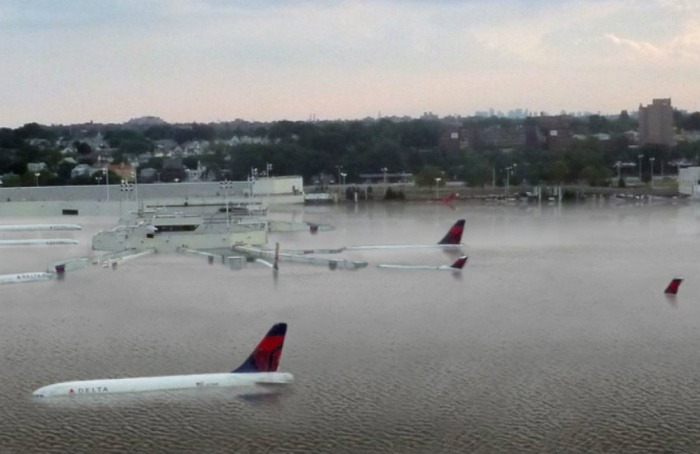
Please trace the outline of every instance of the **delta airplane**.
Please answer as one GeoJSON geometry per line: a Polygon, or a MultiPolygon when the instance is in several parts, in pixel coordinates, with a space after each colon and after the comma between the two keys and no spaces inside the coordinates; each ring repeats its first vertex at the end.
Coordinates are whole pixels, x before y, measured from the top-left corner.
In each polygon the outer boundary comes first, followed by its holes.
{"type": "Polygon", "coordinates": [[[25,246],[48,245],[71,245],[78,244],[78,241],[73,239],[15,239],[13,240],[0,240],[0,246],[25,246]]]}
{"type": "Polygon", "coordinates": [[[454,271],[459,271],[463,268],[466,263],[468,258],[466,255],[462,255],[451,265],[432,266],[424,265],[411,265],[389,264],[378,264],[377,267],[384,269],[400,269],[423,270],[431,270],[454,271]]]}
{"type": "Polygon", "coordinates": [[[42,387],[33,392],[34,397],[77,396],[82,395],[124,393],[201,388],[245,386],[276,384],[290,384],[293,380],[292,374],[283,372],[277,372],[287,328],[287,323],[278,323],[273,326],[251,354],[239,367],[229,373],[220,373],[168,376],[77,381],[58,383],[42,387]]]}
{"type": "Polygon", "coordinates": [[[79,225],[75,224],[28,224],[24,225],[0,225],[0,231],[57,231],[80,230],[83,228],[79,225]]]}
{"type": "Polygon", "coordinates": [[[683,278],[677,277],[678,278],[673,278],[664,291],[665,294],[670,295],[676,295],[683,280],[683,278]]]}
{"type": "Polygon", "coordinates": [[[8,274],[0,275],[0,284],[20,283],[40,281],[49,280],[53,278],[55,274],[43,272],[29,272],[25,273],[8,274]]]}
{"type": "Polygon", "coordinates": [[[307,254],[334,254],[354,250],[389,249],[403,249],[426,248],[437,248],[445,250],[461,249],[463,245],[461,242],[465,224],[465,219],[460,219],[452,226],[444,237],[438,243],[432,244],[394,244],[376,245],[350,246],[333,249],[313,249],[298,251],[298,253],[307,254]]]}

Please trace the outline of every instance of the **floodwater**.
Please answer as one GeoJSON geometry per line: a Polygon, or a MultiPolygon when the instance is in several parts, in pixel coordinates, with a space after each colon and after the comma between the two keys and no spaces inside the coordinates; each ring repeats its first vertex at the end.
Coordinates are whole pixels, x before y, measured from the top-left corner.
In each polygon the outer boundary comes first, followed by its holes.
{"type": "MultiPolygon", "coordinates": [[[[514,206],[458,205],[455,210],[436,204],[380,204],[286,209],[270,216],[335,224],[332,232],[274,234],[269,240],[289,249],[403,242],[437,242],[458,217],[468,220],[463,240],[470,261],[462,272],[377,269],[376,263],[449,264],[456,255],[437,250],[354,251],[342,257],[369,261],[369,268],[352,271],[284,263],[276,280],[267,267],[252,263],[237,271],[192,255],[156,254],[110,269],[95,267],[67,274],[65,280],[0,286],[0,452],[697,452],[700,448],[700,272],[699,264],[700,206],[656,202],[638,205],[514,206]],[[280,369],[295,374],[295,383],[284,388],[216,389],[48,399],[32,398],[32,390],[59,381],[228,371],[238,366],[273,323],[282,321],[290,324],[280,369]],[[662,294],[667,282],[679,275],[686,279],[675,299],[662,294]]],[[[89,236],[114,220],[78,217],[68,220],[85,226],[82,232],[25,233],[24,235],[78,238],[79,246],[7,247],[0,250],[0,273],[41,271],[53,260],[90,254],[89,236]]],[[[63,222],[67,220],[16,218],[2,223],[63,222]]]]}

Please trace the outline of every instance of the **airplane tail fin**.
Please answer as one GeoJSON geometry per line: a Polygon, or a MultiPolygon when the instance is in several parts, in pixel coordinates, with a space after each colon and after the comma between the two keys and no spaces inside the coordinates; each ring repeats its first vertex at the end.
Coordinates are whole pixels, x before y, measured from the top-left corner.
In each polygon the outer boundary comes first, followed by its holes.
{"type": "Polygon", "coordinates": [[[671,282],[669,283],[664,292],[666,294],[676,295],[681,284],[683,280],[682,278],[673,278],[671,282]]]}
{"type": "Polygon", "coordinates": [[[231,372],[235,373],[275,372],[278,368],[283,346],[287,328],[287,323],[279,323],[272,326],[272,327],[247,359],[236,369],[231,372]]]}
{"type": "Polygon", "coordinates": [[[460,219],[454,224],[443,238],[438,244],[460,244],[465,224],[465,219],[460,219]]]}
{"type": "Polygon", "coordinates": [[[462,269],[467,262],[468,258],[469,257],[465,255],[461,255],[450,267],[456,270],[462,269]]]}

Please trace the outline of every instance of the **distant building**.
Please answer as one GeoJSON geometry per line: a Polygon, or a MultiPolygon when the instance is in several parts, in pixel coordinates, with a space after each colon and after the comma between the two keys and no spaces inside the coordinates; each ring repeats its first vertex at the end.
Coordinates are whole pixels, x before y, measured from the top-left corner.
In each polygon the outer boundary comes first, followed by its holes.
{"type": "Polygon", "coordinates": [[[555,152],[562,152],[567,150],[573,140],[573,136],[570,125],[570,117],[563,115],[558,116],[545,116],[539,117],[529,124],[526,130],[525,142],[528,147],[546,149],[555,152]]]}
{"type": "Polygon", "coordinates": [[[640,104],[639,109],[639,141],[640,145],[653,144],[671,146],[673,145],[673,111],[670,97],[663,99],[653,99],[652,104],[644,107],[640,104]]]}
{"type": "Polygon", "coordinates": [[[693,167],[679,168],[678,185],[678,190],[680,194],[696,198],[700,197],[700,167],[692,166],[693,167]]]}
{"type": "Polygon", "coordinates": [[[90,176],[92,169],[89,165],[85,164],[79,164],[71,170],[71,178],[75,179],[75,178],[83,176],[90,176]]]}
{"type": "Polygon", "coordinates": [[[27,166],[28,171],[33,172],[39,172],[44,170],[47,169],[47,164],[43,162],[38,162],[40,163],[28,163],[27,166]]]}

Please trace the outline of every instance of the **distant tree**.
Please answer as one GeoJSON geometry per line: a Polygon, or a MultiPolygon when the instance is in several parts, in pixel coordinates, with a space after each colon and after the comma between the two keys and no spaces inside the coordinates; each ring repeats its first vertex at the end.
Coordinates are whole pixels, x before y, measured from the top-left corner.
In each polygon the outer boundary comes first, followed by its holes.
{"type": "Polygon", "coordinates": [[[56,137],[54,132],[47,128],[37,123],[27,123],[21,127],[16,130],[17,136],[24,140],[31,139],[36,139],[55,140],[56,137]]]}
{"type": "Polygon", "coordinates": [[[547,179],[550,183],[559,184],[564,183],[566,180],[569,172],[569,168],[566,163],[562,160],[557,160],[548,167],[547,172],[547,179]]]}
{"type": "Polygon", "coordinates": [[[418,186],[430,187],[435,185],[435,178],[444,178],[444,174],[439,168],[432,166],[425,166],[415,177],[415,181],[418,186]]]}
{"type": "Polygon", "coordinates": [[[15,132],[17,131],[7,128],[0,128],[0,148],[6,148],[11,149],[20,147],[22,143],[22,138],[15,132]]]}
{"type": "MultiPolygon", "coordinates": [[[[5,175],[2,180],[2,186],[5,187],[16,187],[21,186],[22,181],[19,175],[15,173],[11,173],[5,175]]],[[[9,201],[9,197],[7,200],[9,201]]]]}
{"type": "Polygon", "coordinates": [[[682,121],[681,125],[683,129],[688,130],[696,131],[700,130],[700,112],[694,112],[689,115],[682,121]]]}
{"type": "Polygon", "coordinates": [[[608,133],[610,130],[608,119],[600,115],[592,115],[588,117],[588,122],[589,132],[592,134],[604,133],[608,133]]]}
{"type": "Polygon", "coordinates": [[[90,145],[84,142],[80,141],[75,141],[73,144],[76,149],[77,153],[80,155],[87,155],[92,153],[93,151],[90,145]]]}

